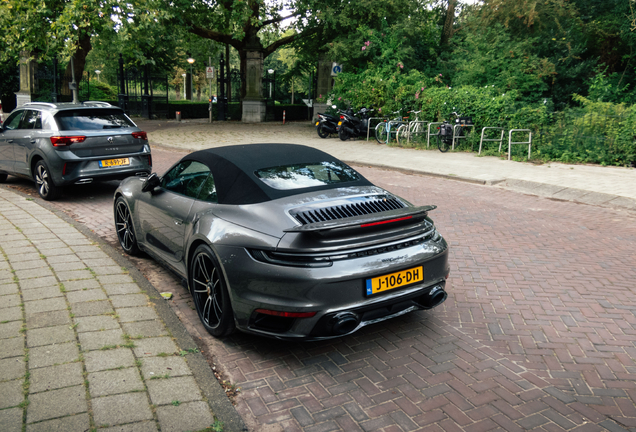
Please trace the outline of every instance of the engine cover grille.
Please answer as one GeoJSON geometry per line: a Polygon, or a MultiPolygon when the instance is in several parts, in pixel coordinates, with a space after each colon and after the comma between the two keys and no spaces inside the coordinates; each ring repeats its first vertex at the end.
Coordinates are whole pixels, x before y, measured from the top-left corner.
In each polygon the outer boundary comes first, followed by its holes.
{"type": "Polygon", "coordinates": [[[291,211],[290,214],[299,222],[303,225],[318,222],[322,222],[376,213],[398,209],[406,207],[403,203],[394,197],[375,197],[371,198],[365,198],[359,201],[358,200],[345,204],[331,206],[327,207],[311,209],[304,208],[291,211]]]}

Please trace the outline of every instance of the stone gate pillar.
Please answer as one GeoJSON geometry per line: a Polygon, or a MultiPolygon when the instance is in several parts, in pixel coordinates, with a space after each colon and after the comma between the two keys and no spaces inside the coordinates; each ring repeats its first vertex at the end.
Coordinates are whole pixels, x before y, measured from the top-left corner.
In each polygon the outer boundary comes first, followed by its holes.
{"type": "Polygon", "coordinates": [[[263,56],[261,51],[254,50],[246,52],[246,94],[242,104],[242,122],[261,122],[265,121],[266,105],[262,95],[263,56]]]}
{"type": "Polygon", "coordinates": [[[327,101],[328,95],[330,94],[333,87],[333,78],[331,75],[332,62],[321,56],[318,63],[317,74],[317,82],[316,99],[321,99],[320,101],[316,101],[313,106],[314,106],[313,117],[316,118],[318,112],[323,113],[328,108],[327,101]]]}
{"type": "Polygon", "coordinates": [[[35,78],[36,66],[36,62],[30,60],[30,52],[26,51],[21,51],[20,56],[20,87],[19,91],[15,93],[16,97],[16,107],[21,107],[26,103],[31,102],[36,90],[36,82],[35,78]]]}

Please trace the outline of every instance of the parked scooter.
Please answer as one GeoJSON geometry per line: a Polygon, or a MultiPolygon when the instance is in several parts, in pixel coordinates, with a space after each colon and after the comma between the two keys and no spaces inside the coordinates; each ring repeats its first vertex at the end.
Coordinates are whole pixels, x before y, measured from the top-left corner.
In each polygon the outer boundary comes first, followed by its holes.
{"type": "MultiPolygon", "coordinates": [[[[318,113],[318,119],[315,124],[318,135],[322,138],[327,138],[330,134],[334,134],[338,132],[338,124],[339,118],[335,116],[329,114],[323,113],[318,113]]],[[[333,105],[332,108],[337,109],[336,105],[333,105]]]]}
{"type": "Polygon", "coordinates": [[[340,119],[338,131],[339,138],[344,141],[352,137],[366,136],[370,114],[374,109],[368,109],[363,107],[354,115],[352,111],[340,111],[340,119]]]}

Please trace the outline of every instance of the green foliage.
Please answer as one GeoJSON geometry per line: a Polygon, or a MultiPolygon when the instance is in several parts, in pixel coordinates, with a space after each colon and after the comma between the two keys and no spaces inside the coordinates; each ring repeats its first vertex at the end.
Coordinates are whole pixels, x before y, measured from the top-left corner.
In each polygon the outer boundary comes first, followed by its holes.
{"type": "Polygon", "coordinates": [[[548,126],[537,138],[537,157],[546,160],[558,160],[563,162],[596,163],[607,165],[629,166],[636,164],[636,106],[606,102],[594,101],[576,94],[573,98],[581,104],[580,108],[569,109],[563,112],[555,113],[552,117],[552,121],[548,126]]]}
{"type": "Polygon", "coordinates": [[[89,86],[84,86],[80,95],[80,99],[84,99],[97,100],[103,101],[108,100],[116,100],[118,95],[118,91],[115,87],[111,86],[107,83],[99,81],[94,79],[90,81],[89,86]],[[90,96],[88,91],[90,85],[90,96]]]}

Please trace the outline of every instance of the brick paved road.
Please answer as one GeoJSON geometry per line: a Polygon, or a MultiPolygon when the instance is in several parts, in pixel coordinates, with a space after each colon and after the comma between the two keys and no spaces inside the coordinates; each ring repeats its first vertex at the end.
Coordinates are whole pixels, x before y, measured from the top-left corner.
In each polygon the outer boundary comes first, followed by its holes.
{"type": "MultiPolygon", "coordinates": [[[[421,176],[413,176],[376,169],[359,168],[369,179],[419,205],[435,204],[440,207],[431,215],[451,245],[451,274],[448,301],[432,311],[418,312],[364,329],[354,335],[330,341],[292,344],[238,334],[219,342],[202,330],[185,289],[167,272],[146,258],[135,260],[156,287],[176,293],[171,304],[188,329],[231,382],[242,389],[236,406],[252,430],[327,431],[333,430],[398,431],[425,430],[437,431],[538,430],[615,431],[636,429],[636,214],[597,207],[544,199],[495,188],[421,176]]],[[[113,185],[92,193],[79,189],[55,204],[112,242],[111,201],[113,185]]],[[[181,155],[153,149],[156,167],[164,167],[181,155]]]]}

